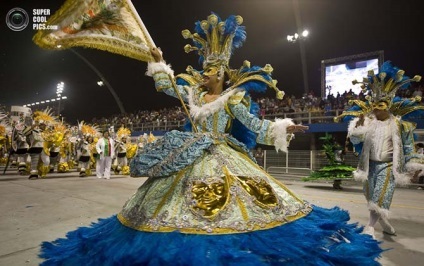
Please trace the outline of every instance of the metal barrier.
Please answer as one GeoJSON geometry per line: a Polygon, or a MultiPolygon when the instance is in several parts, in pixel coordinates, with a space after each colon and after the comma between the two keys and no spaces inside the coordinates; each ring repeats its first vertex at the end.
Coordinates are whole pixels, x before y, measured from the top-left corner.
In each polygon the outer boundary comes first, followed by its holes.
{"type": "MultiPolygon", "coordinates": [[[[185,122],[183,121],[167,121],[165,122],[149,122],[131,125],[130,128],[133,131],[147,132],[152,131],[168,131],[176,129],[180,129],[184,126],[185,122]]],[[[118,124],[114,126],[116,127],[114,128],[118,128],[121,126],[118,124]]]]}
{"type": "MultiPolygon", "coordinates": [[[[331,110],[327,111],[314,111],[304,112],[286,113],[266,114],[261,117],[272,121],[276,118],[291,118],[295,123],[308,124],[319,124],[334,123],[334,117],[339,116],[344,110],[331,110]]],[[[129,128],[133,131],[147,132],[152,131],[168,131],[176,129],[181,129],[184,125],[186,121],[170,121],[162,122],[164,121],[156,122],[150,122],[135,124],[130,125],[129,128]]],[[[420,129],[424,127],[424,123],[421,118],[417,118],[412,122],[418,122],[418,128],[420,129]]],[[[114,125],[117,130],[122,124],[118,123],[114,125]]],[[[108,127],[111,125],[103,125],[101,127],[108,127]]]]}
{"type": "MultiPolygon", "coordinates": [[[[278,153],[274,150],[264,150],[264,169],[269,173],[276,176],[281,175],[303,176],[307,176],[313,171],[319,170],[323,167],[328,164],[328,160],[322,151],[316,150],[312,150],[308,151],[304,150],[289,150],[288,153],[278,152],[278,153]]],[[[352,152],[348,152],[344,158],[345,164],[351,166],[356,167],[358,163],[358,158],[352,152]]]]}
{"type": "Polygon", "coordinates": [[[338,116],[339,115],[344,111],[342,110],[332,110],[328,111],[315,111],[303,112],[287,113],[267,114],[262,117],[270,120],[274,120],[274,118],[292,118],[294,122],[299,123],[305,124],[320,123],[334,123],[334,117],[338,116]]]}

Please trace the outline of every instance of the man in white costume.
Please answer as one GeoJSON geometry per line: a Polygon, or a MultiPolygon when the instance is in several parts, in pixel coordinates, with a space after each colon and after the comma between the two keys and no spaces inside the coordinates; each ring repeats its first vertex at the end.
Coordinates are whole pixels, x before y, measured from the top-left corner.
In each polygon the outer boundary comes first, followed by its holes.
{"type": "Polygon", "coordinates": [[[103,134],[103,137],[99,139],[96,145],[96,150],[100,157],[98,161],[97,160],[98,167],[96,167],[97,174],[96,172],[97,178],[101,178],[110,179],[110,173],[111,169],[112,159],[114,156],[114,140],[110,137],[110,133],[106,130],[103,134]]]}
{"type": "Polygon", "coordinates": [[[364,232],[374,237],[375,225],[379,221],[384,233],[395,237],[396,231],[389,221],[389,210],[396,185],[407,185],[416,172],[424,168],[424,158],[422,154],[417,154],[415,150],[413,134],[416,124],[402,120],[402,116],[424,108],[417,104],[422,98],[406,99],[395,98],[397,90],[412,81],[419,81],[421,77],[416,75],[413,80],[403,76],[404,71],[392,66],[389,61],[382,65],[379,75],[374,75],[373,71],[369,72],[368,78],[364,79],[363,86],[364,92],[368,89],[371,93],[367,97],[368,102],[363,102],[359,100],[353,101],[357,106],[345,112],[342,116],[358,116],[348,126],[348,136],[357,149],[361,144],[358,168],[353,174],[355,179],[364,182],[364,194],[368,203],[368,209],[370,213],[370,218],[364,232]]]}

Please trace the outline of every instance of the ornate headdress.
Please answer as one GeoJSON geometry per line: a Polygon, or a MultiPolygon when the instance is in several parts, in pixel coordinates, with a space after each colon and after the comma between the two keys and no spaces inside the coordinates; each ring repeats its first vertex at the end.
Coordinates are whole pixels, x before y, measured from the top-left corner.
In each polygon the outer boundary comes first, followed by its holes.
{"type": "Polygon", "coordinates": [[[12,130],[12,128],[10,124],[6,119],[2,120],[0,118],[0,139],[3,135],[3,137],[10,134],[12,130]]]}
{"type": "Polygon", "coordinates": [[[417,110],[424,110],[423,106],[416,104],[421,101],[421,97],[419,96],[409,99],[401,99],[395,96],[398,90],[407,86],[413,81],[417,82],[421,80],[421,76],[416,75],[411,79],[404,75],[404,71],[392,65],[390,61],[386,61],[380,68],[379,74],[375,75],[372,69],[368,73],[368,77],[364,78],[362,82],[355,80],[351,83],[356,84],[362,84],[361,87],[364,93],[369,93],[366,97],[367,101],[357,100],[351,100],[349,103],[354,106],[334,119],[338,122],[341,118],[346,117],[358,116],[362,114],[366,114],[372,112],[373,109],[383,109],[388,110],[393,114],[397,116],[403,116],[417,110]]]}
{"type": "Polygon", "coordinates": [[[121,126],[117,132],[117,138],[120,140],[125,137],[126,138],[130,136],[131,135],[131,131],[128,128],[122,127],[121,126]]]}
{"type": "Polygon", "coordinates": [[[157,140],[157,139],[152,133],[151,131],[147,138],[148,143],[151,143],[157,140]]]}
{"type": "Polygon", "coordinates": [[[99,135],[99,130],[97,126],[93,125],[86,124],[84,121],[81,121],[78,125],[79,130],[80,130],[84,137],[93,137],[93,138],[99,135]]]}
{"type": "Polygon", "coordinates": [[[54,143],[57,147],[59,147],[64,139],[66,134],[67,129],[66,125],[65,125],[61,123],[57,123],[53,124],[50,124],[53,126],[43,132],[43,136],[45,141],[54,143]]]}
{"type": "MultiPolygon", "coordinates": [[[[1,120],[0,118],[0,150],[2,149],[4,145],[7,145],[8,141],[8,135],[10,134],[11,130],[11,128],[9,124],[4,120],[1,120]]],[[[1,157],[0,155],[0,163],[3,163],[2,160],[5,157],[1,157]]]]}
{"type": "Polygon", "coordinates": [[[186,52],[197,51],[199,58],[199,62],[203,67],[202,71],[195,70],[192,66],[188,66],[186,70],[189,74],[181,74],[177,76],[177,83],[195,85],[202,83],[202,75],[207,75],[218,74],[218,77],[222,77],[226,73],[229,78],[228,84],[231,86],[230,89],[241,88],[249,92],[251,91],[264,92],[267,87],[273,88],[277,93],[277,98],[282,99],[285,94],[276,87],[277,81],[272,79],[271,76],[273,69],[269,64],[262,68],[257,66],[251,67],[249,61],[244,61],[243,65],[239,70],[230,69],[229,62],[232,54],[235,49],[241,47],[246,38],[246,34],[245,27],[240,25],[243,23],[242,17],[233,15],[227,18],[224,22],[215,14],[210,14],[206,20],[196,22],[195,27],[195,33],[191,33],[188,29],[181,31],[184,38],[193,40],[194,46],[187,44],[184,48],[186,52]]]}
{"type": "Polygon", "coordinates": [[[34,116],[33,118],[35,122],[41,124],[45,124],[49,126],[51,126],[57,123],[58,123],[57,117],[53,116],[53,112],[51,108],[47,107],[44,111],[36,111],[34,112],[34,116]]]}
{"type": "Polygon", "coordinates": [[[184,48],[187,53],[191,51],[197,50],[204,68],[210,65],[228,67],[233,48],[233,42],[236,49],[240,47],[246,38],[246,34],[243,27],[241,25],[243,21],[242,17],[238,16],[233,16],[229,18],[227,24],[219,19],[216,15],[212,14],[205,20],[196,23],[196,29],[197,33],[191,34],[190,30],[183,30],[182,34],[185,39],[191,38],[196,46],[194,47],[188,44],[184,48]],[[231,23],[231,28],[226,28],[231,23]]]}

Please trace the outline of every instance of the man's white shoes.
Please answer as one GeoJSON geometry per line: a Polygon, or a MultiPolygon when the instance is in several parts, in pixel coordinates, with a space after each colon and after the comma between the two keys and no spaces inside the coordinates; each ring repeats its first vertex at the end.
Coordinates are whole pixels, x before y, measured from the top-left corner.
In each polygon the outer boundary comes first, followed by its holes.
{"type": "Polygon", "coordinates": [[[374,231],[375,233],[374,227],[368,226],[366,226],[363,232],[364,234],[368,234],[369,235],[374,239],[375,239],[375,236],[374,231]]]}
{"type": "Polygon", "coordinates": [[[392,225],[389,222],[386,218],[381,218],[380,217],[379,222],[383,229],[383,233],[388,235],[395,236],[396,236],[396,232],[392,225]]]}

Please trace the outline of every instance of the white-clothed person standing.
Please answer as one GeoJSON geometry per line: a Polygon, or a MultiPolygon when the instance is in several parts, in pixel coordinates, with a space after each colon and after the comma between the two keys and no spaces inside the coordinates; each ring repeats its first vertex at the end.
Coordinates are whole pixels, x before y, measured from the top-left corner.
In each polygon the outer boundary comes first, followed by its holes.
{"type": "Polygon", "coordinates": [[[100,157],[98,161],[97,160],[98,167],[96,167],[96,174],[98,178],[103,178],[110,179],[110,173],[112,161],[112,159],[114,156],[114,141],[110,136],[108,131],[103,132],[103,137],[99,139],[96,145],[96,149],[100,157]]]}

